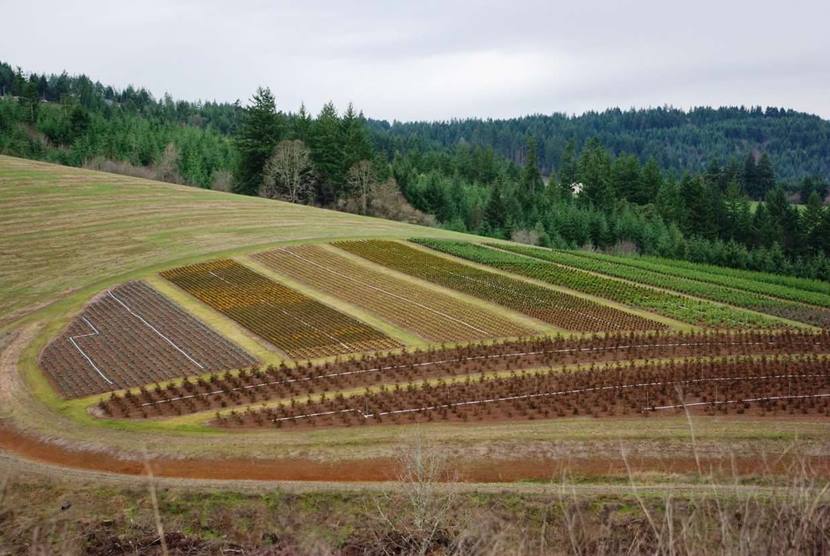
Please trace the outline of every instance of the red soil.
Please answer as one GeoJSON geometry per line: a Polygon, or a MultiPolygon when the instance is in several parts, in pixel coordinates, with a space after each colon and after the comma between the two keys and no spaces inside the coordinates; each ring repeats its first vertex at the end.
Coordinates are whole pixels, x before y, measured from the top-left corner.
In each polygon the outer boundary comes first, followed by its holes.
{"type": "MultiPolygon", "coordinates": [[[[156,477],[190,479],[348,482],[390,481],[400,475],[399,463],[389,458],[380,458],[325,462],[299,458],[287,459],[188,459],[154,458],[149,462],[156,477]]],[[[559,459],[547,458],[506,459],[470,458],[450,460],[447,475],[453,480],[464,482],[509,482],[535,480],[555,480],[567,472],[581,477],[624,476],[628,473],[621,458],[596,457],[592,458],[559,459]]],[[[146,474],[145,462],[137,459],[121,459],[105,453],[69,449],[25,435],[11,428],[0,426],[0,448],[31,460],[75,469],[137,476],[146,474]]],[[[695,473],[698,467],[693,457],[632,457],[627,461],[633,472],[680,473],[695,473]]],[[[739,475],[785,473],[792,462],[788,457],[771,464],[764,464],[756,457],[739,457],[733,461],[739,475]]],[[[808,461],[816,475],[830,479],[830,458],[814,457],[808,461]]],[[[733,462],[718,458],[701,458],[701,466],[705,472],[712,468],[729,470],[733,462]]]]}

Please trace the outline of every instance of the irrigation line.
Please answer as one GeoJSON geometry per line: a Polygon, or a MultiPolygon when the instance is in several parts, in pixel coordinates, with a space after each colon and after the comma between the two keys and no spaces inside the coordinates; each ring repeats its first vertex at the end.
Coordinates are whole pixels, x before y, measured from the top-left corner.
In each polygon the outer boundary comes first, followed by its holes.
{"type": "MultiPolygon", "coordinates": [[[[560,396],[600,391],[629,389],[678,384],[688,384],[720,381],[761,380],[770,380],[788,378],[809,378],[830,376],[825,374],[811,374],[809,375],[781,375],[734,377],[718,377],[677,381],[656,382],[606,386],[528,394],[462,401],[436,405],[368,413],[353,408],[337,411],[313,413],[272,419],[273,422],[291,420],[352,411],[360,414],[366,419],[398,414],[413,413],[470,405],[479,405],[524,399],[560,396]]],[[[765,400],[799,398],[810,398],[830,397],[830,394],[818,394],[816,395],[768,397],[741,400],[746,402],[765,400]]],[[[652,409],[666,409],[684,407],[681,405],[656,407],[652,409]]],[[[706,405],[714,402],[698,402],[689,404],[685,406],[706,405]]]]}
{"type": "MultiPolygon", "coordinates": [[[[771,345],[777,342],[769,341],[765,342],[730,342],[713,344],[705,342],[698,342],[654,344],[638,344],[592,348],[575,348],[551,350],[542,350],[484,355],[470,357],[446,359],[408,364],[381,366],[368,369],[363,369],[296,378],[269,381],[231,388],[226,390],[222,389],[161,399],[143,403],[138,407],[145,407],[200,397],[277,385],[281,385],[376,372],[409,368],[423,367],[455,362],[459,363],[469,361],[561,353],[608,351],[648,347],[653,348],[673,347],[751,345],[771,345]]],[[[820,346],[823,344],[815,343],[812,346],[820,346]]]]}
{"type": "Polygon", "coordinates": [[[113,381],[104,374],[93,361],[90,356],[85,353],[80,347],[75,340],[76,338],[80,338],[100,335],[100,333],[85,316],[81,318],[94,332],[81,335],[71,336],[68,338],[70,342],[88,362],[97,373],[109,384],[113,384],[113,381]]]}
{"type": "Polygon", "coordinates": [[[489,333],[463,320],[405,297],[372,285],[358,279],[347,276],[299,255],[284,248],[278,248],[277,250],[297,258],[303,261],[342,278],[356,283],[411,304],[458,323],[468,327],[484,335],[488,335],[489,333]]]}
{"type": "Polygon", "coordinates": [[[139,319],[159,336],[166,341],[195,365],[199,368],[204,369],[203,365],[197,361],[177,345],[169,338],[163,334],[151,324],[142,317],[142,316],[135,312],[127,305],[112,293],[112,290],[107,290],[109,296],[111,297],[122,306],[131,314],[139,319]]]}
{"type": "MultiPolygon", "coordinates": [[[[650,410],[654,411],[659,410],[676,409],[684,407],[704,406],[758,402],[763,401],[773,401],[793,399],[812,399],[830,397],[830,393],[822,394],[800,395],[776,396],[772,396],[756,398],[750,398],[738,400],[726,400],[703,402],[698,402],[675,405],[657,406],[647,408],[643,408],[643,411],[650,410]]],[[[817,375],[820,376],[827,376],[825,375],[817,375]]]]}

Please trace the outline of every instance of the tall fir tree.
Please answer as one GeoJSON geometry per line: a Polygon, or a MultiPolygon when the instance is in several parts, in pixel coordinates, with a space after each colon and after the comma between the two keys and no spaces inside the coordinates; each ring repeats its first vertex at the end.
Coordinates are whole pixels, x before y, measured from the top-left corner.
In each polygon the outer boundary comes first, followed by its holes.
{"type": "Polygon", "coordinates": [[[563,190],[565,196],[570,197],[572,192],[571,188],[578,178],[578,165],[576,155],[576,148],[574,140],[570,139],[567,143],[563,153],[558,174],[560,186],[563,190]]]}
{"type": "Polygon", "coordinates": [[[603,148],[598,139],[592,138],[586,145],[580,156],[577,181],[583,184],[583,190],[579,197],[583,203],[591,205],[600,210],[609,210],[614,206],[616,199],[611,180],[611,165],[609,153],[603,148]]]}
{"type": "Polygon", "coordinates": [[[333,102],[327,102],[312,125],[310,142],[314,164],[318,177],[317,202],[322,205],[331,205],[336,201],[344,183],[345,175],[343,166],[344,148],[342,139],[341,124],[339,116],[333,102]]]}
{"type": "Polygon", "coordinates": [[[775,172],[771,161],[767,153],[763,153],[758,162],[756,170],[756,186],[758,191],[759,197],[765,196],[767,192],[775,188],[776,184],[775,172]]]}
{"type": "Polygon", "coordinates": [[[262,171],[265,163],[272,153],[275,146],[281,139],[284,132],[283,116],[277,112],[275,100],[269,88],[259,87],[251,100],[251,105],[244,109],[241,124],[237,133],[234,138],[238,153],[238,163],[235,174],[234,192],[250,195],[256,195],[262,182],[262,171]]]}
{"type": "Polygon", "coordinates": [[[638,204],[644,204],[655,203],[657,195],[662,186],[663,178],[660,168],[657,162],[654,158],[650,158],[642,168],[642,172],[639,192],[634,201],[638,204]]]}

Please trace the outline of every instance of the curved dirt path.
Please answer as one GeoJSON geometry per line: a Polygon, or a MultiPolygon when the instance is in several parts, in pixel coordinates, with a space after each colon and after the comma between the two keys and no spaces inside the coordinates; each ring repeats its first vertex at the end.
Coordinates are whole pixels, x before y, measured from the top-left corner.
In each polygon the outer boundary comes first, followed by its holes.
{"type": "MultiPolygon", "coordinates": [[[[229,487],[240,481],[294,481],[340,483],[358,483],[394,481],[401,476],[402,466],[400,460],[393,457],[381,457],[322,460],[298,457],[257,458],[253,457],[196,457],[152,456],[141,458],[132,453],[96,450],[57,439],[47,439],[16,429],[9,414],[0,413],[0,449],[8,459],[18,460],[24,468],[26,461],[34,461],[53,466],[87,472],[92,476],[104,473],[137,478],[145,476],[149,465],[154,476],[161,478],[193,480],[227,481],[229,487]]],[[[634,473],[679,474],[694,474],[698,472],[698,462],[689,454],[681,455],[631,456],[626,463],[621,457],[609,458],[607,454],[589,455],[546,457],[542,456],[518,457],[453,456],[446,462],[447,476],[460,483],[505,483],[521,481],[551,481],[570,474],[583,478],[627,477],[629,467],[634,473]]],[[[22,352],[38,331],[39,325],[31,325],[18,331],[10,338],[3,338],[5,346],[0,347],[0,412],[12,406],[12,401],[29,395],[16,366],[22,352]]],[[[708,457],[700,459],[700,466],[703,470],[733,468],[740,475],[786,473],[794,461],[792,457],[784,457],[772,462],[765,462],[754,456],[740,456],[726,463],[723,456],[708,457]]],[[[830,478],[830,458],[814,456],[805,458],[817,476],[830,478]]]]}

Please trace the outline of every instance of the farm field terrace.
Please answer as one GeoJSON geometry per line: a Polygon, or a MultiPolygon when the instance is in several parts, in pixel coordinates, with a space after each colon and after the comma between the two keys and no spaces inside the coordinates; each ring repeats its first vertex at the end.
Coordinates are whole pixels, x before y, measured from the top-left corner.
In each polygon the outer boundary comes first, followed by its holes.
{"type": "Polygon", "coordinates": [[[636,452],[643,474],[671,469],[655,456],[668,450],[683,459],[682,470],[694,461],[687,445],[688,413],[712,462],[738,438],[746,455],[779,450],[796,438],[806,441],[810,459],[826,458],[829,349],[821,287],[744,274],[727,286],[713,270],[668,269],[663,274],[735,292],[734,299],[658,282],[659,268],[636,267],[642,262],[597,255],[604,267],[582,268],[573,258],[595,264],[590,256],[552,252],[432,229],[269,201],[0,157],[0,192],[3,236],[0,353],[0,444],[10,450],[32,445],[33,454],[53,454],[58,465],[94,466],[99,459],[112,469],[143,469],[145,458],[168,464],[169,473],[217,473],[223,461],[234,474],[261,468],[263,477],[288,479],[324,460],[338,470],[359,459],[367,477],[382,477],[380,460],[393,457],[420,434],[457,461],[477,469],[475,477],[541,478],[542,469],[560,469],[577,452],[588,469],[607,469],[621,446],[636,452]],[[647,273],[642,281],[625,269],[647,273]],[[21,231],[28,216],[32,233],[21,231]]]}
{"type": "Polygon", "coordinates": [[[322,291],[367,308],[386,320],[416,333],[427,341],[439,342],[473,341],[491,338],[527,336],[539,332],[472,304],[457,299],[448,293],[443,293],[362,265],[319,245],[285,247],[251,256],[270,268],[322,291]]]}
{"type": "Polygon", "coordinates": [[[504,307],[538,319],[565,330],[587,332],[603,332],[619,330],[658,330],[666,327],[663,323],[557,290],[543,287],[515,278],[475,268],[458,261],[447,260],[396,242],[378,240],[374,241],[336,242],[335,246],[373,262],[420,279],[476,297],[495,302],[504,307]]]}
{"type": "MultiPolygon", "coordinates": [[[[726,328],[781,327],[783,323],[732,306],[712,303],[697,297],[688,296],[645,286],[637,282],[614,279],[601,274],[550,262],[557,255],[549,255],[547,251],[538,250],[538,257],[526,257],[522,247],[510,246],[505,250],[467,242],[426,239],[421,239],[417,242],[430,248],[468,260],[534,279],[619,302],[625,305],[650,311],[691,324],[713,328],[726,328]]],[[[530,250],[535,254],[537,250],[530,250]]]]}
{"type": "Polygon", "coordinates": [[[206,304],[232,319],[266,340],[295,359],[308,359],[356,352],[386,350],[401,347],[399,343],[359,321],[318,302],[298,292],[273,281],[233,261],[225,259],[178,268],[162,272],[161,276],[175,284],[206,304]]]}

